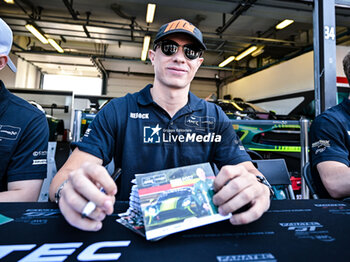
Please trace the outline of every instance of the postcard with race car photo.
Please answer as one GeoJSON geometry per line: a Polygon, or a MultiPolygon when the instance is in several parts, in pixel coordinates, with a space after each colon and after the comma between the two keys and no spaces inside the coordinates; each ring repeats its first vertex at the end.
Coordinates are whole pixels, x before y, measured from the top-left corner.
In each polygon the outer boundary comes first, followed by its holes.
{"type": "Polygon", "coordinates": [[[219,214],[217,208],[212,202],[213,190],[213,181],[215,177],[214,173],[209,163],[195,165],[182,167],[136,175],[136,182],[139,196],[135,196],[135,188],[133,187],[133,192],[130,197],[130,205],[134,206],[127,211],[138,209],[141,207],[143,218],[145,234],[148,240],[153,240],[177,232],[228,219],[232,215],[224,216],[219,214]],[[140,207],[135,206],[135,201],[139,201],[140,207]]]}

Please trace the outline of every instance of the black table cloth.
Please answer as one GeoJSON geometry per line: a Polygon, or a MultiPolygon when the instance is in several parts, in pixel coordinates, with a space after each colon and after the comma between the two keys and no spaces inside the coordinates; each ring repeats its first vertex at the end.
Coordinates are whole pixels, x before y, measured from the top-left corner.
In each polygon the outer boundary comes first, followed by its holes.
{"type": "Polygon", "coordinates": [[[0,261],[139,261],[290,261],[350,261],[350,206],[344,202],[329,200],[283,200],[281,201],[272,201],[270,210],[257,221],[248,225],[240,226],[233,226],[227,221],[217,223],[173,234],[155,242],[148,241],[116,222],[117,214],[127,209],[127,202],[116,202],[114,214],[106,218],[103,228],[98,232],[84,232],[72,227],[66,222],[54,203],[0,203],[0,213],[15,220],[0,226],[0,261]]]}

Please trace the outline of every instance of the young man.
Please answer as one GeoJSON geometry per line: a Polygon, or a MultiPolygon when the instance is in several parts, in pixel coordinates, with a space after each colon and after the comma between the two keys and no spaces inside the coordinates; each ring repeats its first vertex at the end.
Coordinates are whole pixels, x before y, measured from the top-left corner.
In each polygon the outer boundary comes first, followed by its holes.
{"type": "MultiPolygon", "coordinates": [[[[37,201],[43,180],[46,176],[47,168],[46,159],[49,133],[47,121],[44,114],[24,100],[11,94],[5,87],[4,83],[0,79],[0,202],[7,202],[12,201],[16,202],[31,201],[37,201]]],[[[0,71],[7,65],[14,72],[16,72],[16,68],[8,56],[12,45],[12,31],[4,21],[0,17],[0,71]]]]}
{"type": "Polygon", "coordinates": [[[231,224],[242,224],[251,222],[257,219],[270,207],[270,191],[267,186],[259,182],[256,176],[261,174],[253,165],[235,133],[229,120],[220,108],[196,97],[188,90],[195,74],[203,61],[202,54],[206,48],[203,42],[202,35],[198,28],[182,19],[161,26],[154,42],[154,50],[149,50],[149,57],[154,67],[155,76],[153,85],[149,85],[137,93],[113,100],[101,110],[68,160],[55,177],[50,188],[50,199],[56,201],[67,221],[72,225],[81,229],[94,231],[99,230],[106,215],[113,213],[114,196],[117,192],[116,186],[103,166],[114,158],[116,166],[122,168],[121,185],[118,189],[121,199],[127,200],[130,194],[131,182],[135,174],[206,162],[213,162],[221,169],[214,182],[215,194],[213,200],[218,207],[220,213],[225,215],[234,211],[247,204],[252,205],[248,211],[232,216],[231,224]],[[98,206],[86,219],[81,214],[88,201],[93,201],[98,206]],[[106,194],[99,191],[101,186],[105,189],[106,194]]]}
{"type": "MultiPolygon", "coordinates": [[[[317,192],[321,198],[333,198],[340,199],[350,197],[350,111],[350,97],[340,104],[331,108],[320,115],[313,121],[310,132],[310,140],[312,144],[311,159],[313,172],[312,173],[317,192]],[[315,171],[316,167],[318,172],[315,171]]],[[[350,51],[343,60],[343,70],[350,84],[350,51]]]]}

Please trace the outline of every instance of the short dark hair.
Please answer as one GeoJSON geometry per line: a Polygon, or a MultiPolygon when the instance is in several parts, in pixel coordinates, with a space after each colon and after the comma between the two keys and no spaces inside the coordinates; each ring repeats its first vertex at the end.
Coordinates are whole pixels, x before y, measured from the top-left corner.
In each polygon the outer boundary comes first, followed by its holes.
{"type": "Polygon", "coordinates": [[[343,69],[346,76],[349,84],[350,84],[350,52],[344,57],[343,62],[343,69]]]}

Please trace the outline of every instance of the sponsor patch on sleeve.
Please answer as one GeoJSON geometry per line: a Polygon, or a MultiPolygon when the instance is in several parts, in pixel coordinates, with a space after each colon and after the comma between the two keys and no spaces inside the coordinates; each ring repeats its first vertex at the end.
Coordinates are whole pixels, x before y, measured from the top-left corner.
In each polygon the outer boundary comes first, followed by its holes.
{"type": "Polygon", "coordinates": [[[326,150],[326,148],[330,147],[330,141],[328,140],[319,140],[319,141],[312,143],[312,148],[317,148],[315,152],[315,154],[321,153],[326,150]]]}
{"type": "Polygon", "coordinates": [[[47,160],[45,159],[34,159],[32,165],[46,165],[47,164],[47,160]]]}
{"type": "Polygon", "coordinates": [[[15,140],[17,139],[19,134],[21,130],[21,128],[8,125],[0,125],[0,138],[10,140],[15,140]]]}

